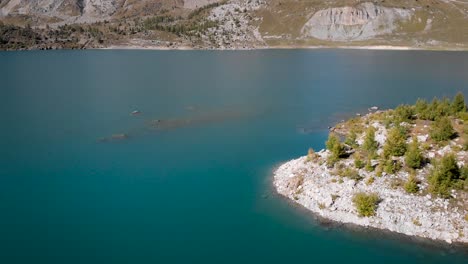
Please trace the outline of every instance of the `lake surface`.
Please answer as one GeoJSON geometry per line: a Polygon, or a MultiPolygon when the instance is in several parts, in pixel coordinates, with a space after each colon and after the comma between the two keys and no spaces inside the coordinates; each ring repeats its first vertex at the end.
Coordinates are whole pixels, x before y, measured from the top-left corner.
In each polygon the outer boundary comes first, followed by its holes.
{"type": "Polygon", "coordinates": [[[271,184],[272,172],[280,163],[306,154],[308,148],[321,149],[327,136],[327,126],[374,105],[384,108],[414,102],[418,97],[453,96],[458,90],[468,95],[468,53],[457,52],[324,50],[270,50],[266,51],[90,51],[0,52],[0,263],[334,263],[468,263],[467,250],[414,241],[405,237],[320,224],[311,214],[275,194],[271,184]],[[133,110],[141,111],[140,115],[130,115],[133,110]]]}

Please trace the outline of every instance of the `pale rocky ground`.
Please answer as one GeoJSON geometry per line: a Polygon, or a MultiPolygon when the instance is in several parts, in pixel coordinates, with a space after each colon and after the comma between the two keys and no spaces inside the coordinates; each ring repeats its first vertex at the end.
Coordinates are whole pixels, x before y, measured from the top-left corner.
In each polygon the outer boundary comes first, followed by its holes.
{"type": "Polygon", "coordinates": [[[71,22],[71,21],[94,22],[94,21],[108,18],[117,11],[117,9],[124,4],[124,0],[10,0],[2,1],[0,12],[2,16],[18,14],[21,15],[34,15],[60,18],[71,22]]]}
{"type": "MultiPolygon", "coordinates": [[[[24,15],[39,16],[59,19],[63,20],[61,24],[66,23],[91,23],[111,19],[118,11],[122,11],[134,8],[138,8],[146,4],[151,4],[156,5],[161,4],[162,0],[72,0],[2,0],[0,3],[0,17],[10,15],[24,15]]],[[[221,0],[174,0],[172,6],[179,7],[183,7],[189,9],[196,9],[212,3],[218,2],[221,0]]]]}
{"type": "Polygon", "coordinates": [[[396,28],[396,24],[401,21],[408,20],[411,16],[413,11],[399,8],[393,8],[383,7],[370,2],[364,3],[354,7],[349,6],[333,8],[329,8],[315,12],[302,28],[303,37],[313,37],[318,39],[336,41],[363,40],[373,38],[377,36],[392,33],[396,28]]]}
{"type": "MultiPolygon", "coordinates": [[[[419,193],[413,194],[407,194],[401,186],[394,186],[398,182],[405,182],[409,176],[408,172],[402,170],[394,175],[388,175],[384,174],[380,177],[375,176],[375,172],[368,172],[364,169],[360,169],[359,173],[364,179],[359,181],[335,175],[334,170],[328,168],[325,161],[329,154],[329,150],[323,150],[318,153],[318,158],[312,162],[305,157],[289,161],[280,166],[274,173],[274,184],[278,192],[324,218],[343,223],[347,223],[387,230],[407,235],[445,241],[449,243],[455,242],[468,243],[468,221],[464,218],[468,213],[465,202],[467,197],[465,192],[452,190],[452,197],[459,198],[457,204],[450,200],[434,197],[426,193],[428,186],[425,178],[431,167],[429,164],[423,169],[417,171],[417,178],[421,181],[419,193]],[[376,193],[381,199],[374,217],[359,217],[352,200],[353,196],[358,192],[376,193]],[[370,177],[375,178],[373,183],[367,182],[370,177]]],[[[446,146],[440,148],[436,147],[426,153],[430,157],[441,156],[460,146],[454,140],[446,146]]],[[[385,127],[377,121],[370,124],[377,128],[375,140],[381,145],[385,142],[387,131],[385,127]]],[[[459,165],[465,164],[468,157],[468,151],[458,151],[457,158],[459,165]]],[[[352,158],[343,161],[344,167],[354,167],[354,162],[352,158]]],[[[420,134],[417,138],[423,143],[428,139],[428,135],[420,134]]],[[[362,145],[362,138],[357,142],[362,145]]]]}
{"type": "Polygon", "coordinates": [[[210,20],[219,22],[219,26],[216,28],[211,28],[208,33],[204,37],[205,41],[211,39],[211,44],[220,49],[246,49],[253,48],[265,45],[257,26],[253,26],[251,23],[252,18],[249,14],[250,11],[256,10],[266,3],[262,0],[233,0],[226,4],[215,8],[212,10],[208,18],[210,20]]]}
{"type": "Polygon", "coordinates": [[[215,3],[221,1],[219,0],[185,0],[184,3],[184,7],[190,9],[194,9],[202,7],[209,4],[215,3]]]}

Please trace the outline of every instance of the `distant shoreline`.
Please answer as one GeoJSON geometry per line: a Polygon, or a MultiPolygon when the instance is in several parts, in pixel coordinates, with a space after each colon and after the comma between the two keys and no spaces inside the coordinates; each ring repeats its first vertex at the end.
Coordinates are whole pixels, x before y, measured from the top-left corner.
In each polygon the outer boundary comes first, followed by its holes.
{"type": "Polygon", "coordinates": [[[225,51],[237,51],[260,50],[302,50],[325,49],[332,49],[355,50],[371,50],[394,51],[447,51],[468,52],[468,47],[462,48],[433,48],[435,49],[419,47],[403,46],[382,45],[368,46],[276,46],[266,47],[244,48],[230,48],[224,49],[212,48],[195,48],[187,46],[174,47],[156,46],[148,46],[126,45],[112,45],[108,47],[98,48],[93,48],[91,49],[104,50],[162,50],[160,51],[179,50],[183,51],[192,50],[202,50],[225,51]]]}
{"type": "MultiPolygon", "coordinates": [[[[274,46],[262,47],[240,48],[211,48],[207,47],[203,48],[196,48],[188,46],[178,46],[174,47],[160,46],[121,45],[111,45],[106,47],[97,47],[78,49],[56,48],[47,50],[136,50],[159,51],[245,51],[268,50],[358,50],[381,51],[432,51],[436,52],[440,51],[455,52],[468,52],[468,47],[458,48],[449,47],[445,48],[426,48],[422,47],[400,46],[385,45],[365,46],[274,46]]],[[[0,52],[17,51],[34,51],[45,50],[43,49],[32,48],[30,49],[24,49],[0,50],[0,52]]]]}

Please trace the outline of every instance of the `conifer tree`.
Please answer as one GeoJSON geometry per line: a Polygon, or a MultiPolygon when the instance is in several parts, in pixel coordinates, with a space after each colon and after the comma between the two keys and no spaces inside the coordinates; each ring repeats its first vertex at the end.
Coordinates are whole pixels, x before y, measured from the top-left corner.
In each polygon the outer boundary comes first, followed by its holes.
{"type": "Polygon", "coordinates": [[[415,107],[415,111],[419,118],[424,120],[428,119],[429,116],[428,111],[429,106],[426,100],[422,99],[418,99],[416,102],[415,107]]]}
{"type": "Polygon", "coordinates": [[[453,101],[451,105],[452,111],[454,113],[466,112],[466,105],[464,97],[465,96],[461,93],[457,93],[457,95],[455,96],[453,101]]]}
{"type": "Polygon", "coordinates": [[[410,174],[408,179],[404,185],[404,188],[407,193],[417,193],[419,190],[418,181],[417,183],[416,177],[414,172],[413,170],[410,174]]]}
{"type": "Polygon", "coordinates": [[[357,136],[355,130],[351,130],[348,134],[344,143],[351,147],[355,148],[356,146],[357,148],[357,144],[356,140],[357,136]]]}
{"type": "Polygon", "coordinates": [[[457,164],[454,154],[448,154],[435,162],[434,167],[430,174],[429,179],[429,191],[435,194],[440,195],[443,197],[449,197],[450,195],[449,189],[457,185],[458,180],[461,180],[461,176],[460,169],[457,164]]]}
{"type": "Polygon", "coordinates": [[[455,131],[451,123],[451,120],[447,117],[442,117],[433,122],[431,126],[430,133],[429,133],[432,139],[438,142],[444,141],[449,139],[454,136],[455,132],[455,131]]]}
{"type": "Polygon", "coordinates": [[[330,133],[329,137],[326,143],[327,150],[328,149],[331,153],[331,154],[328,161],[329,165],[333,165],[335,162],[339,160],[339,158],[345,154],[345,150],[343,145],[340,141],[339,137],[334,133],[330,133]]]}
{"type": "Polygon", "coordinates": [[[403,128],[398,127],[394,127],[389,131],[386,142],[384,146],[384,156],[388,158],[388,157],[393,156],[403,156],[405,153],[407,148],[406,139],[406,135],[403,130],[403,128]]]}
{"type": "Polygon", "coordinates": [[[422,153],[419,147],[419,143],[417,137],[414,137],[412,142],[409,144],[408,149],[405,155],[405,161],[407,166],[414,169],[420,169],[423,161],[423,158],[422,153]]]}
{"type": "Polygon", "coordinates": [[[367,130],[364,141],[362,146],[364,151],[365,150],[368,154],[368,156],[375,156],[375,154],[378,148],[378,143],[375,139],[375,133],[376,131],[374,127],[373,126],[369,126],[369,127],[367,130]]]}

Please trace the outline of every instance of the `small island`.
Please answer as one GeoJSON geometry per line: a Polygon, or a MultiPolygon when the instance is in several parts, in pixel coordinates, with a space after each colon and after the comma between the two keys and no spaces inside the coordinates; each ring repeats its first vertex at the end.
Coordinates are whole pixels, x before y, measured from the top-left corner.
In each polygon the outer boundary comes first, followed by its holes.
{"type": "Polygon", "coordinates": [[[274,173],[274,184],[279,194],[287,197],[323,218],[337,222],[381,229],[408,235],[449,242],[468,244],[468,111],[463,94],[459,93],[452,100],[435,98],[430,102],[419,98],[415,105],[401,105],[392,110],[379,111],[376,106],[369,109],[369,113],[338,124],[330,130],[325,150],[317,152],[310,148],[306,156],[282,164],[274,173]]]}

